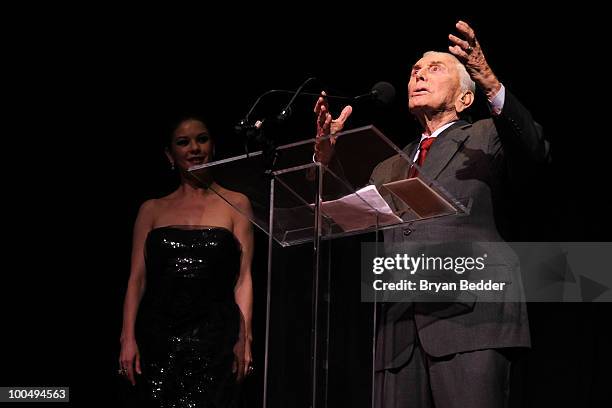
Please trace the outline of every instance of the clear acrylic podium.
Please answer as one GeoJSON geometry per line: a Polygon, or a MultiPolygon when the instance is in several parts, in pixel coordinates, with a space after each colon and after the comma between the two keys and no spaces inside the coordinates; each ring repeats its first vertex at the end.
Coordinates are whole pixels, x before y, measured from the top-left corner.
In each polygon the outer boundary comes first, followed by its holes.
{"type": "Polygon", "coordinates": [[[314,138],[276,147],[273,151],[258,151],[196,166],[190,169],[191,174],[203,179],[209,171],[217,183],[229,190],[240,192],[250,199],[251,209],[246,209],[233,202],[231,198],[217,192],[223,199],[250,219],[252,223],[268,235],[268,255],[265,352],[263,404],[266,408],[268,400],[268,378],[276,374],[269,372],[270,341],[271,309],[274,305],[271,290],[274,241],[282,247],[308,243],[313,245],[311,339],[311,394],[310,407],[326,407],[329,327],[328,323],[331,300],[324,284],[330,277],[330,266],[321,262],[321,241],[391,228],[435,217],[460,215],[468,212],[468,205],[457,200],[420,170],[407,154],[396,146],[376,128],[371,125],[338,133],[332,137],[323,138],[320,143],[334,142],[332,161],[326,166],[313,162],[314,138]],[[419,171],[419,177],[377,187],[368,187],[373,169],[380,163],[395,155],[407,172],[413,164],[419,171]]]}

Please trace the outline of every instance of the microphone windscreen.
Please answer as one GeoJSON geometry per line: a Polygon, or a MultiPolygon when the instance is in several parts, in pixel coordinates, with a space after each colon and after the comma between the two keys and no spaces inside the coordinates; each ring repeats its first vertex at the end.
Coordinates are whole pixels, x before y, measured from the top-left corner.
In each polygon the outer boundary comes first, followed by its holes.
{"type": "Polygon", "coordinates": [[[374,99],[379,103],[383,105],[391,104],[394,100],[396,92],[394,86],[388,82],[382,81],[375,84],[372,88],[372,94],[374,95],[374,99]]]}

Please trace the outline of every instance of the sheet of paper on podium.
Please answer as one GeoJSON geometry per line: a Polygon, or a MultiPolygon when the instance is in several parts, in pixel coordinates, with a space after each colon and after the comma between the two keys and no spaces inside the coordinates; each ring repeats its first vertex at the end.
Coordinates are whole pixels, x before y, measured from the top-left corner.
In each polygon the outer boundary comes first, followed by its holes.
{"type": "Polygon", "coordinates": [[[387,203],[382,197],[374,185],[368,185],[354,193],[335,200],[321,202],[322,211],[324,215],[330,218],[345,231],[352,231],[364,229],[377,225],[381,226],[386,225],[401,223],[402,219],[395,215],[387,203]]]}
{"type": "MultiPolygon", "coordinates": [[[[346,232],[364,229],[374,226],[385,226],[404,222],[393,210],[381,195],[374,185],[369,185],[351,194],[347,195],[339,199],[322,202],[322,210],[324,215],[332,220],[346,232]]],[[[384,184],[381,188],[386,189],[403,202],[407,209],[420,218],[431,217],[455,213],[456,211],[446,200],[419,178],[411,178],[384,184]]]]}

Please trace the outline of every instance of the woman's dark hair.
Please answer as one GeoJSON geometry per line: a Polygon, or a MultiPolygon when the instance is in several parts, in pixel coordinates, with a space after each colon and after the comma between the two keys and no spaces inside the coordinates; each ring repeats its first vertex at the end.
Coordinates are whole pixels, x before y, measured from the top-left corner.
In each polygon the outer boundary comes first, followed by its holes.
{"type": "Polygon", "coordinates": [[[170,148],[172,140],[174,133],[179,126],[184,122],[192,120],[201,122],[208,130],[210,138],[214,143],[214,133],[209,124],[207,118],[202,115],[198,114],[193,114],[184,114],[180,116],[176,117],[168,123],[165,127],[163,134],[163,147],[170,148]]]}

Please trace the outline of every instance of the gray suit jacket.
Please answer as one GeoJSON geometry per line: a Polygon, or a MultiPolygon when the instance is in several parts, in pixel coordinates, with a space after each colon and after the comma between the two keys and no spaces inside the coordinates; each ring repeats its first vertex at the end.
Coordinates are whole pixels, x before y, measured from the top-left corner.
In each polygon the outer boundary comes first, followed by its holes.
{"type": "MultiPolygon", "coordinates": [[[[436,241],[483,242],[503,242],[496,225],[497,202],[509,178],[509,171],[513,161],[548,161],[548,148],[542,136],[541,128],[533,121],[530,114],[507,89],[503,113],[494,119],[484,119],[471,124],[461,120],[440,134],[430,149],[422,170],[458,199],[471,198],[472,206],[469,215],[439,218],[413,224],[407,227],[384,231],[385,247],[390,251],[401,251],[402,247],[412,242],[436,241]]],[[[417,335],[424,350],[430,355],[441,356],[473,350],[508,347],[530,347],[530,341],[526,308],[524,302],[478,302],[476,297],[467,297],[463,304],[451,303],[382,303],[377,338],[376,370],[398,368],[410,360],[417,335]]],[[[495,250],[495,258],[487,262],[487,277],[511,282],[513,290],[521,290],[520,278],[509,276],[511,270],[516,270],[518,263],[512,251],[495,250]]],[[[385,183],[406,178],[408,170],[405,161],[397,155],[379,164],[372,173],[371,182],[379,187],[385,183]]],[[[403,150],[412,158],[418,145],[418,139],[403,150]]],[[[399,211],[403,208],[392,196],[385,196],[386,200],[399,211]]]]}

